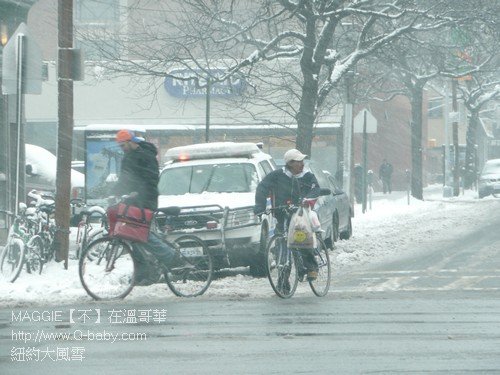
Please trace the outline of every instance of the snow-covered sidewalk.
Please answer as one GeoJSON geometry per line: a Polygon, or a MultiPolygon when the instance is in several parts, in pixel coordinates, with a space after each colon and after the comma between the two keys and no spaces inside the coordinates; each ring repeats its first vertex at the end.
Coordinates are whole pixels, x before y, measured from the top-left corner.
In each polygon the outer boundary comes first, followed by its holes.
{"type": "MultiPolygon", "coordinates": [[[[424,191],[425,202],[412,199],[409,206],[405,194],[380,196],[373,202],[372,209],[363,214],[360,205],[356,205],[353,226],[354,235],[350,240],[338,242],[332,258],[335,274],[342,273],[391,258],[407,255],[407,245],[414,243],[424,243],[444,235],[451,236],[455,233],[472,230],[486,222],[493,212],[497,212],[500,205],[500,199],[489,197],[482,200],[477,199],[477,193],[470,191],[456,198],[442,198],[442,186],[431,186],[424,191]]],[[[78,275],[78,261],[69,260],[69,270],[64,270],[61,263],[49,263],[44,269],[41,275],[30,275],[23,271],[15,283],[0,282],[0,307],[11,307],[82,303],[92,301],[82,288],[78,275]]],[[[244,274],[238,274],[213,281],[205,295],[198,298],[226,298],[231,299],[273,297],[274,295],[266,278],[256,279],[244,274]]],[[[135,288],[126,299],[140,301],[177,298],[170,292],[165,284],[157,284],[151,286],[135,288]]],[[[297,294],[312,294],[305,283],[299,286],[297,294]]]]}

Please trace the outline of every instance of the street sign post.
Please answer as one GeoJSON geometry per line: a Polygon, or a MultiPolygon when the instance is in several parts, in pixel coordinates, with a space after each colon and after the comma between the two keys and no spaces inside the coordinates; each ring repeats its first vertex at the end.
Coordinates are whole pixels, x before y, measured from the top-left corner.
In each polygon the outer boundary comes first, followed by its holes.
{"type": "MultiPolygon", "coordinates": [[[[15,180],[14,187],[11,182],[7,190],[15,190],[14,210],[17,215],[19,203],[19,193],[22,189],[24,195],[24,176],[21,180],[21,171],[24,171],[24,158],[20,159],[24,152],[21,153],[21,148],[24,148],[24,143],[22,127],[23,99],[23,94],[40,94],[42,85],[42,66],[41,51],[36,42],[29,37],[29,33],[26,23],[21,23],[3,50],[2,63],[2,93],[5,95],[16,95],[16,117],[15,130],[11,132],[9,129],[9,134],[15,134],[15,163],[11,163],[14,159],[13,152],[9,152],[9,170],[14,170],[15,180]]],[[[11,145],[9,148],[12,151],[11,145]]]]}
{"type": "Polygon", "coordinates": [[[377,121],[375,117],[366,109],[364,109],[358,113],[354,119],[354,133],[363,133],[363,160],[362,183],[362,212],[365,213],[367,206],[367,142],[367,133],[376,133],[377,129],[377,121]]]}
{"type": "Polygon", "coordinates": [[[16,95],[18,92],[18,71],[21,67],[22,73],[22,94],[41,94],[42,90],[42,71],[43,69],[41,49],[36,42],[31,36],[26,23],[21,23],[3,49],[2,74],[2,93],[5,95],[16,95]],[[19,42],[21,38],[23,46],[21,49],[19,42]]]}
{"type": "Polygon", "coordinates": [[[364,133],[365,125],[365,115],[366,117],[366,133],[377,133],[377,127],[378,123],[376,118],[372,115],[370,111],[366,109],[362,109],[354,118],[354,133],[364,133]]]}

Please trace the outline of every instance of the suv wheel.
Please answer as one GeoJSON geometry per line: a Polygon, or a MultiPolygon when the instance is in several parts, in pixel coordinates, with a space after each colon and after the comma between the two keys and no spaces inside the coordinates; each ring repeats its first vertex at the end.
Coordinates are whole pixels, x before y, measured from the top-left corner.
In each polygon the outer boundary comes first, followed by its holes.
{"type": "Polygon", "coordinates": [[[339,238],[339,223],[338,218],[336,214],[335,213],[332,219],[332,225],[330,235],[329,237],[325,239],[325,243],[327,247],[327,248],[332,249],[334,248],[334,244],[339,238]]]}
{"type": "Polygon", "coordinates": [[[340,239],[344,240],[348,240],[352,235],[352,225],[351,218],[349,217],[347,230],[340,233],[340,239]]]}

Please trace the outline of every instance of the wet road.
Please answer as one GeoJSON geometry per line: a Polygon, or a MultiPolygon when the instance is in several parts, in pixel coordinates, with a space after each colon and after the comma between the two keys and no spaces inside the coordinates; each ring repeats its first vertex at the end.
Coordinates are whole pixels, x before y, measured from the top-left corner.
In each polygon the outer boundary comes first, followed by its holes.
{"type": "Polygon", "coordinates": [[[308,296],[284,300],[276,298],[239,298],[154,300],[139,304],[125,301],[66,306],[6,309],[0,311],[0,374],[95,374],[216,374],[254,374],[309,373],[313,374],[402,373],[450,373],[455,374],[500,373],[500,230],[500,216],[489,225],[459,238],[446,238],[419,244],[418,254],[373,267],[335,276],[333,290],[325,299],[308,296]]]}
{"type": "MultiPolygon", "coordinates": [[[[33,323],[14,321],[19,315],[26,316],[23,310],[2,311],[0,368],[3,374],[51,373],[56,374],[103,373],[136,374],[140,371],[150,374],[237,373],[365,373],[438,372],[465,373],[500,372],[500,300],[497,295],[485,293],[480,296],[475,292],[434,293],[430,292],[378,292],[359,294],[340,294],[325,300],[306,297],[283,301],[277,299],[233,301],[221,300],[178,300],[167,305],[156,302],[147,305],[111,304],[88,304],[84,306],[60,306],[48,308],[51,313],[60,312],[64,322],[33,323]],[[84,324],[80,315],[75,315],[74,323],[69,323],[69,308],[74,308],[73,314],[80,314],[86,308],[89,319],[84,324]],[[150,320],[137,323],[125,323],[132,315],[145,317],[150,310],[150,320]],[[60,334],[57,339],[47,335],[60,334]],[[97,311],[102,321],[97,323],[97,311]]],[[[30,308],[27,315],[34,315],[30,308]]]]}

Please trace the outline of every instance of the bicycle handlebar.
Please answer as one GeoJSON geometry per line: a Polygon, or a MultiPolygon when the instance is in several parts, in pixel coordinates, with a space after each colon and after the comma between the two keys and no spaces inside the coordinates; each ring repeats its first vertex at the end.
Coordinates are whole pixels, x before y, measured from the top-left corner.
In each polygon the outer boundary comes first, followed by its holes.
{"type": "Polygon", "coordinates": [[[115,205],[121,203],[126,203],[127,200],[136,198],[138,195],[138,193],[136,192],[131,192],[130,194],[119,196],[121,197],[113,196],[109,196],[107,197],[107,201],[109,206],[115,205]]]}
{"type": "Polygon", "coordinates": [[[267,209],[263,212],[260,214],[268,214],[272,212],[272,211],[283,210],[291,212],[292,211],[296,210],[301,207],[305,207],[310,206],[308,207],[312,208],[316,202],[318,198],[303,198],[301,204],[299,205],[290,203],[288,204],[276,206],[271,208],[267,209]]]}

